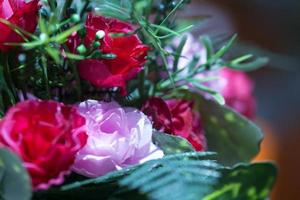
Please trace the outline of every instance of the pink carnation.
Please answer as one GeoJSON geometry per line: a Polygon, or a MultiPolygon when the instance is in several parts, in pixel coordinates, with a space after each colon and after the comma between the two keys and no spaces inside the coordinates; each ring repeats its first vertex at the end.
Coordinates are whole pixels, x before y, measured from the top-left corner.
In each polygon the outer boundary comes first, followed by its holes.
{"type": "Polygon", "coordinates": [[[161,158],[163,154],[152,142],[152,125],[149,119],[141,112],[132,108],[123,108],[115,102],[108,103],[92,100],[88,100],[79,104],[78,109],[79,113],[86,118],[88,139],[86,145],[78,153],[72,170],[87,177],[95,177],[100,176],[112,171],[135,164],[141,163],[151,159],[161,158]]]}
{"type": "Polygon", "coordinates": [[[253,95],[254,84],[250,78],[246,73],[228,68],[223,68],[220,72],[220,81],[222,82],[221,93],[224,97],[227,105],[231,107],[237,111],[238,112],[251,119],[254,118],[255,114],[255,99],[253,95]]]}

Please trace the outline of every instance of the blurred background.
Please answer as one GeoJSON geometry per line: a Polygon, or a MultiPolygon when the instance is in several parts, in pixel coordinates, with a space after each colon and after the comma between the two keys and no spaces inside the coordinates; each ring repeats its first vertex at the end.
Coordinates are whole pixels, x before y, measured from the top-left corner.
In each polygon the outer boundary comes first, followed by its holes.
{"type": "Polygon", "coordinates": [[[300,193],[300,120],[300,7],[300,0],[253,0],[192,0],[192,4],[185,14],[191,17],[202,15],[209,16],[196,31],[198,34],[207,33],[213,36],[228,35],[238,32],[239,40],[233,51],[238,54],[242,52],[253,52],[257,55],[270,57],[270,63],[265,67],[249,74],[255,80],[258,117],[257,122],[264,129],[265,135],[265,140],[262,145],[262,153],[255,159],[260,160],[273,160],[278,164],[279,170],[278,180],[272,195],[272,199],[277,200],[281,200],[286,199],[290,200],[299,199],[300,193]]]}

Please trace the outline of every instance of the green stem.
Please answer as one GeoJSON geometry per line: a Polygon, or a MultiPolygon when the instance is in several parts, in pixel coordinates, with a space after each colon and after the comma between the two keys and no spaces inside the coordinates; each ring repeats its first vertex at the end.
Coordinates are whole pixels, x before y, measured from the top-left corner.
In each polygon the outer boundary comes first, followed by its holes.
{"type": "Polygon", "coordinates": [[[72,62],[71,65],[72,70],[75,76],[76,84],[77,82],[76,87],[76,89],[79,100],[82,100],[82,90],[80,77],[78,71],[76,64],[72,62]]]}
{"type": "Polygon", "coordinates": [[[71,8],[71,6],[73,2],[73,0],[65,0],[65,1],[62,11],[60,15],[60,19],[63,20],[66,18],[67,18],[67,10],[70,6],[71,8]]]}
{"type": "Polygon", "coordinates": [[[56,7],[55,2],[57,1],[53,0],[48,0],[48,3],[52,12],[55,12],[56,7]]]}
{"type": "MultiPolygon", "coordinates": [[[[71,69],[75,77],[76,85],[76,89],[77,95],[80,101],[81,99],[82,101],[82,92],[81,81],[78,71],[78,67],[77,69],[76,63],[75,63],[71,60],[69,59],[64,63],[67,67],[68,65],[68,61],[71,66],[71,69]]],[[[70,51],[66,44],[64,44],[62,45],[65,51],[66,52],[70,52],[70,51]]]]}
{"type": "Polygon", "coordinates": [[[16,103],[17,99],[18,101],[18,96],[17,92],[13,79],[13,77],[10,70],[9,63],[9,58],[8,54],[3,54],[3,56],[4,76],[6,77],[6,81],[9,89],[12,94],[12,95],[14,98],[15,99],[11,99],[13,103],[16,103]]]}
{"type": "Polygon", "coordinates": [[[88,6],[89,6],[90,0],[86,0],[84,5],[80,13],[80,17],[83,17],[84,14],[88,6]]]}
{"type": "Polygon", "coordinates": [[[50,90],[48,77],[47,62],[45,55],[42,55],[41,60],[42,67],[44,78],[43,76],[45,84],[45,86],[48,100],[49,99],[51,99],[51,95],[50,90]]]}
{"type": "Polygon", "coordinates": [[[145,69],[141,71],[139,77],[139,83],[138,87],[140,96],[141,103],[143,103],[145,98],[146,98],[144,93],[144,89],[145,75],[145,71],[144,71],[145,69]]]}
{"type": "MultiPolygon", "coordinates": [[[[179,7],[183,4],[185,0],[181,0],[170,12],[169,14],[168,12],[168,14],[164,20],[158,25],[161,26],[169,19],[169,17],[173,15],[179,7]]],[[[155,33],[156,35],[158,32],[158,28],[155,33]]]]}

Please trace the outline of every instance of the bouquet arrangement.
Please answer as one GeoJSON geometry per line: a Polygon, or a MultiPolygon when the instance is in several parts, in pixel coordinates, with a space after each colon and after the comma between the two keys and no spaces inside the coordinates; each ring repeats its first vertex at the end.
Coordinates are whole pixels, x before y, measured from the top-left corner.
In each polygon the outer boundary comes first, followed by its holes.
{"type": "Polygon", "coordinates": [[[276,169],[272,163],[251,163],[252,158],[259,152],[259,145],[263,137],[261,131],[252,121],[255,116],[255,101],[253,95],[253,81],[243,72],[263,66],[268,61],[264,58],[254,58],[251,54],[235,56],[228,53],[237,36],[216,44],[207,36],[194,37],[190,32],[196,20],[178,18],[177,13],[182,11],[190,1],[186,0],[0,0],[0,112],[2,118],[0,122],[0,161],[1,199],[9,200],[96,199],[131,199],[188,200],[245,199],[254,200],[267,199],[275,179],[276,169]]]}

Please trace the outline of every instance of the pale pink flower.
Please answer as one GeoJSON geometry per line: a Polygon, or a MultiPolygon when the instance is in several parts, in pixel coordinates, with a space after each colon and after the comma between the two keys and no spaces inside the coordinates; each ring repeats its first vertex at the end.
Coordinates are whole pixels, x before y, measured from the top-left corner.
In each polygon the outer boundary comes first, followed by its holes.
{"type": "Polygon", "coordinates": [[[150,120],[141,112],[133,108],[123,108],[115,102],[110,102],[110,103],[93,100],[88,100],[81,103],[77,107],[80,114],[85,117],[87,125],[87,131],[88,137],[87,144],[77,154],[73,167],[73,171],[88,177],[95,177],[103,175],[111,171],[117,170],[132,165],[142,163],[149,160],[163,157],[163,152],[156,147],[152,142],[152,133],[153,129],[150,120]]]}

